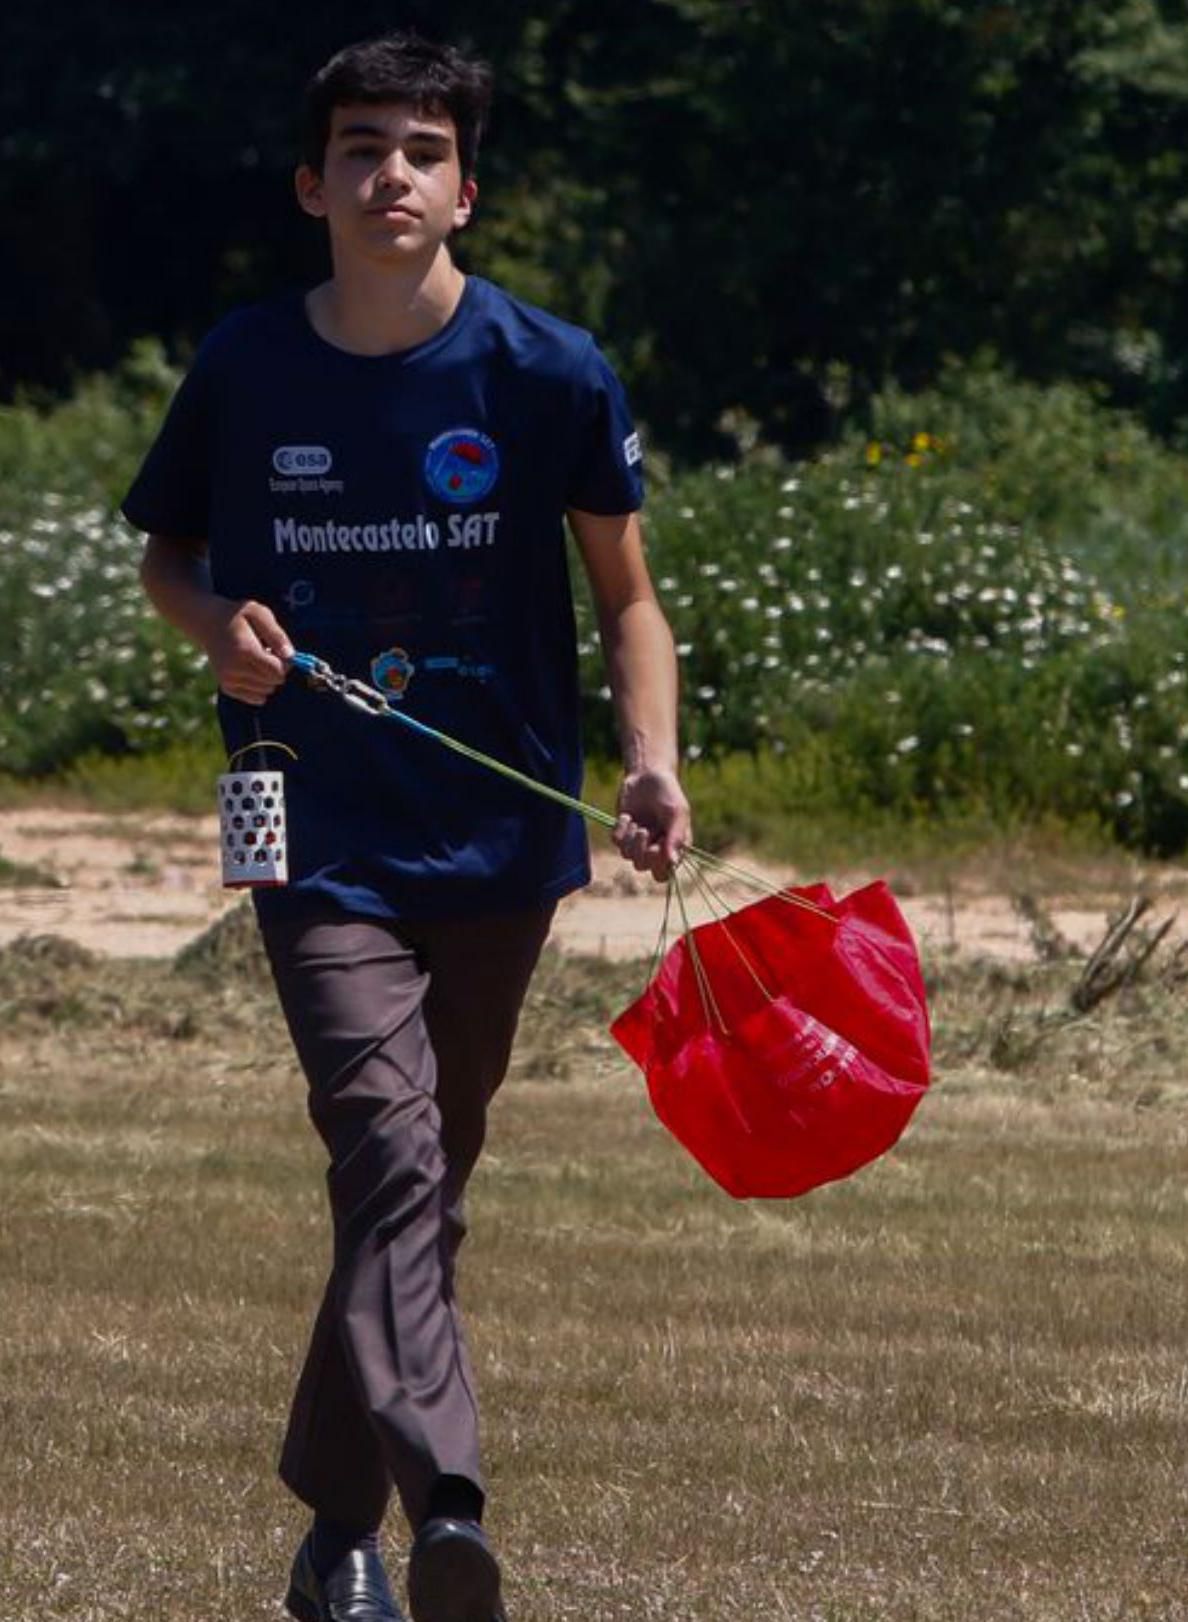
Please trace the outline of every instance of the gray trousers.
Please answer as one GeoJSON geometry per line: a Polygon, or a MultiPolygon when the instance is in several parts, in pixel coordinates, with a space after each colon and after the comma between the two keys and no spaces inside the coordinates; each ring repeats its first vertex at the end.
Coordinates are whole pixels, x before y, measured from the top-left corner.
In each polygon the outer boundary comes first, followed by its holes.
{"type": "Polygon", "coordinates": [[[487,1105],[505,1075],[522,1000],[549,929],[553,906],[527,912],[426,922],[377,920],[336,914],[263,925],[262,932],[286,1019],[309,1086],[309,1114],[330,1155],[327,1180],[334,1235],[334,1262],[295,1395],[280,1465],[282,1480],[316,1512],[358,1527],[379,1527],[394,1485],[413,1528],[421,1524],[433,1483],[442,1474],[465,1476],[482,1490],[475,1387],[454,1290],[455,1258],[466,1231],[462,1197],[484,1141],[487,1105]]]}

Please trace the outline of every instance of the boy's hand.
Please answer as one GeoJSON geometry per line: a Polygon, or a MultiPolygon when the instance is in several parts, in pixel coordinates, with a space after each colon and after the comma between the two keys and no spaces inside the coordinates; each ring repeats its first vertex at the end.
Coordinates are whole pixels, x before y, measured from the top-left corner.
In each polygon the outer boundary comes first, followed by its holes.
{"type": "Polygon", "coordinates": [[[231,697],[251,705],[261,705],[284,683],[287,673],[285,661],[294,653],[293,645],[270,608],[252,599],[240,602],[217,598],[211,631],[203,640],[207,655],[222,691],[231,697]]]}
{"type": "Polygon", "coordinates": [[[629,773],[623,779],[617,802],[618,820],[611,836],[622,856],[642,872],[649,872],[656,880],[665,881],[691,838],[691,810],[676,774],[666,770],[649,770],[629,773]]]}

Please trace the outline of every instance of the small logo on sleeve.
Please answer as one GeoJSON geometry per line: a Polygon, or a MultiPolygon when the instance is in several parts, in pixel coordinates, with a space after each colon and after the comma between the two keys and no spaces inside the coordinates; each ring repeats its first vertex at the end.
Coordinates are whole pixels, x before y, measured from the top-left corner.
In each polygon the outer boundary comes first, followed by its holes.
{"type": "Polygon", "coordinates": [[[639,432],[633,432],[623,440],[623,453],[627,467],[631,467],[641,462],[643,457],[642,447],[639,432]]]}
{"type": "Polygon", "coordinates": [[[429,489],[442,500],[454,505],[470,504],[480,500],[490,492],[498,479],[500,467],[498,451],[493,439],[473,428],[457,428],[438,435],[427,448],[424,466],[424,476],[429,489]]]}

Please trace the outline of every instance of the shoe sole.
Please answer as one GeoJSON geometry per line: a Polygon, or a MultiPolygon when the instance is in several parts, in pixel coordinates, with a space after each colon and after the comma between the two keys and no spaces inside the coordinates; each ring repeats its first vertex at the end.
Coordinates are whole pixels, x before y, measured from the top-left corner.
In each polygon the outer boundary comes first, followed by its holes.
{"type": "Polygon", "coordinates": [[[503,1615],[500,1603],[500,1573],[498,1563],[489,1549],[472,1538],[443,1538],[419,1552],[409,1571],[409,1600],[413,1622],[497,1622],[503,1615]]]}
{"type": "Polygon", "coordinates": [[[308,1598],[294,1587],[290,1587],[284,1601],[285,1607],[296,1622],[321,1622],[319,1610],[308,1598]]]}

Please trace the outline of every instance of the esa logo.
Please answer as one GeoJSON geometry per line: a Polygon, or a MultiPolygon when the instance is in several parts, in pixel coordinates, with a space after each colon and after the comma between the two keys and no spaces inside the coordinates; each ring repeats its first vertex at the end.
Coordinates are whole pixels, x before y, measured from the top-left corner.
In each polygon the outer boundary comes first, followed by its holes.
{"type": "Polygon", "coordinates": [[[276,472],[284,476],[315,476],[327,474],[333,465],[332,454],[327,447],[312,445],[286,445],[277,447],[273,452],[272,464],[276,472]]]}

